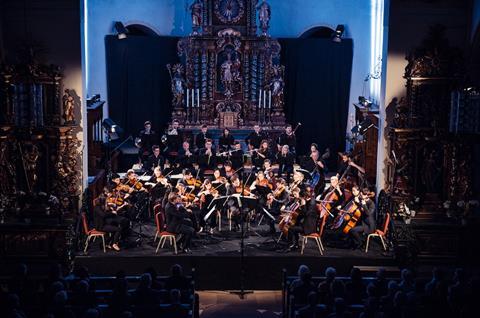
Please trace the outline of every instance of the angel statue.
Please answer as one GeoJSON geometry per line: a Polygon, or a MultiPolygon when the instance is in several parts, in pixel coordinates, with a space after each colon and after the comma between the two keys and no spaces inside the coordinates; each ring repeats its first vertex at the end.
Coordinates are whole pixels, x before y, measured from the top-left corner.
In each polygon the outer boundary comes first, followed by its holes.
{"type": "Polygon", "coordinates": [[[265,1],[267,0],[263,0],[261,4],[258,7],[259,15],[260,27],[262,31],[262,36],[267,36],[267,32],[269,28],[269,24],[271,16],[271,9],[270,5],[265,1]]]}
{"type": "Polygon", "coordinates": [[[167,68],[169,72],[171,80],[171,88],[173,97],[172,101],[174,108],[183,108],[184,104],[184,98],[185,90],[184,92],[185,85],[185,81],[183,77],[184,70],[182,64],[174,64],[173,67],[169,64],[167,64],[167,68]]]}
{"type": "Polygon", "coordinates": [[[200,0],[195,0],[190,7],[191,13],[192,23],[192,27],[193,31],[192,35],[197,35],[199,34],[199,30],[202,24],[202,14],[203,8],[202,4],[200,0]]]}
{"type": "Polygon", "coordinates": [[[73,125],[75,124],[74,115],[74,99],[69,90],[65,88],[65,93],[63,96],[63,113],[64,123],[67,125],[73,125]]]}
{"type": "Polygon", "coordinates": [[[283,107],[283,97],[284,83],[285,85],[283,78],[283,66],[273,66],[273,72],[272,79],[270,85],[270,90],[272,91],[273,107],[279,108],[278,107],[283,107]]]}
{"type": "Polygon", "coordinates": [[[221,65],[221,80],[224,87],[224,93],[227,97],[231,97],[233,93],[233,89],[232,85],[234,79],[232,71],[233,65],[230,53],[227,54],[227,58],[221,65]]]}

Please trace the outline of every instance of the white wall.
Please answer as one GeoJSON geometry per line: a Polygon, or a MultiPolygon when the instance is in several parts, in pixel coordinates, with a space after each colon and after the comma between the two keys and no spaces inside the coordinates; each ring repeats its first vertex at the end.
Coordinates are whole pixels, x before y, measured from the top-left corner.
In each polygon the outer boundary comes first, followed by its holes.
{"type": "MultiPolygon", "coordinates": [[[[84,0],[88,5],[88,39],[87,43],[88,77],[87,94],[92,95],[98,93],[106,100],[107,92],[104,36],[112,33],[113,21],[122,21],[125,25],[137,23],[147,25],[161,35],[184,36],[191,32],[190,13],[184,9],[192,1],[176,0],[106,0],[100,1],[84,0]]],[[[325,0],[269,0],[272,10],[271,35],[275,37],[297,37],[310,28],[317,26],[328,26],[335,29],[338,24],[344,24],[346,28],[345,36],[353,39],[354,51],[350,97],[351,103],[357,101],[359,95],[363,94],[363,80],[369,72],[370,50],[370,36],[371,0],[343,0],[339,1],[325,0]]]]}

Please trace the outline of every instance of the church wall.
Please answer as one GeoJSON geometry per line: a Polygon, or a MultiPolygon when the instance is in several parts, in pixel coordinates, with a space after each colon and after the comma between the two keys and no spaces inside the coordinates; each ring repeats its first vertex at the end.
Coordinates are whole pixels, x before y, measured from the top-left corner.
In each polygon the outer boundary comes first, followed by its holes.
{"type": "MultiPolygon", "coordinates": [[[[0,14],[3,20],[0,31],[3,29],[3,46],[7,63],[16,63],[19,48],[27,42],[39,47],[42,52],[41,57],[41,63],[59,65],[63,70],[63,89],[73,89],[84,103],[83,90],[81,53],[80,18],[80,2],[76,0],[28,0],[24,1],[12,0],[3,0],[0,14]]],[[[76,123],[83,127],[83,118],[81,109],[76,109],[76,123]]],[[[76,137],[83,142],[83,133],[81,129],[76,137]]],[[[88,150],[84,149],[84,159],[88,150]]],[[[0,39],[0,49],[2,44],[0,39]]],[[[86,171],[86,165],[83,170],[86,171]]]]}
{"type": "MultiPolygon", "coordinates": [[[[353,38],[354,44],[354,51],[350,97],[351,103],[357,101],[359,95],[363,94],[363,80],[369,72],[370,50],[370,17],[371,13],[369,0],[344,0],[340,1],[322,0],[269,0],[272,10],[270,34],[275,37],[298,37],[307,30],[316,26],[326,26],[335,29],[338,24],[345,24],[345,37],[353,38]]],[[[106,34],[113,34],[113,21],[121,21],[126,25],[139,23],[149,27],[161,35],[180,36],[188,35],[191,31],[190,12],[185,10],[192,1],[124,0],[110,0],[98,1],[86,0],[88,5],[88,59],[89,69],[87,94],[91,95],[99,93],[106,99],[107,90],[105,60],[105,49],[104,38],[106,34]]]]}

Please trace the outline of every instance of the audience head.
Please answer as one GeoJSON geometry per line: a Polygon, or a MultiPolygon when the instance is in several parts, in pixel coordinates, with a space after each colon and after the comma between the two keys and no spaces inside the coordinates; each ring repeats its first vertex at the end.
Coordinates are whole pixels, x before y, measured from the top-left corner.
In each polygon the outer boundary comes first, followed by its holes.
{"type": "Polygon", "coordinates": [[[61,306],[65,306],[67,302],[68,298],[67,292],[64,290],[62,290],[55,293],[53,300],[54,305],[58,307],[61,306]]]}
{"type": "Polygon", "coordinates": [[[298,275],[302,281],[311,277],[310,274],[310,270],[308,266],[306,265],[300,265],[297,272],[298,275]]]}
{"type": "Polygon", "coordinates": [[[361,281],[362,279],[362,275],[361,270],[357,267],[353,267],[351,270],[350,277],[351,281],[361,281]]]}
{"type": "Polygon", "coordinates": [[[181,293],[179,289],[172,289],[170,292],[170,302],[173,304],[179,304],[181,301],[181,293]]]}
{"type": "Polygon", "coordinates": [[[385,268],[381,267],[381,269],[380,267],[376,273],[376,278],[380,280],[381,280],[385,279],[386,273],[385,268]]]}
{"type": "Polygon", "coordinates": [[[368,284],[367,289],[367,296],[370,297],[376,297],[377,293],[376,294],[377,289],[376,291],[376,287],[373,283],[369,283],[371,284],[368,284]]]}
{"type": "Polygon", "coordinates": [[[151,288],[152,280],[152,278],[150,274],[148,273],[143,273],[140,278],[139,288],[151,288]]]}
{"type": "Polygon", "coordinates": [[[80,280],[76,285],[76,292],[80,294],[87,294],[89,290],[89,283],[85,280],[80,280]]]}
{"type": "Polygon", "coordinates": [[[336,275],[336,269],[333,267],[328,267],[325,271],[325,275],[327,279],[327,280],[331,280],[335,279],[336,275]]]}
{"type": "Polygon", "coordinates": [[[399,289],[398,283],[394,280],[390,280],[388,284],[388,292],[389,294],[394,295],[399,289]]]}
{"type": "Polygon", "coordinates": [[[176,277],[181,276],[183,275],[183,271],[182,266],[178,264],[174,264],[171,268],[171,275],[176,277]]]}

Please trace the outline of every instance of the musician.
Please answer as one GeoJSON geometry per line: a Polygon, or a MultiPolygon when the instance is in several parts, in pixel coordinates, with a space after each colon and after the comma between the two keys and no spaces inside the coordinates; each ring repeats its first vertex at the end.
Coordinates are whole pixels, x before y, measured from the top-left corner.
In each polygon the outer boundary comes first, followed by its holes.
{"type": "Polygon", "coordinates": [[[194,168],[193,164],[195,163],[196,157],[190,148],[190,144],[188,141],[184,141],[182,145],[182,149],[179,151],[178,158],[178,162],[181,168],[184,169],[194,170],[194,168]]]}
{"type": "Polygon", "coordinates": [[[212,182],[211,182],[214,188],[218,191],[220,195],[226,195],[226,189],[228,181],[226,177],[224,175],[223,177],[220,169],[215,169],[214,172],[214,178],[212,182]]]}
{"type": "Polygon", "coordinates": [[[323,192],[325,185],[325,171],[324,173],[325,168],[325,164],[320,157],[318,150],[313,150],[307,160],[303,163],[302,167],[306,170],[309,171],[312,177],[311,184],[315,189],[315,193],[323,192]]]}
{"type": "Polygon", "coordinates": [[[357,178],[365,174],[365,169],[354,162],[350,155],[347,153],[339,153],[341,159],[338,170],[337,175],[339,177],[349,178],[353,178],[353,181],[358,181],[357,178]]]}
{"type": "Polygon", "coordinates": [[[218,190],[214,188],[212,182],[207,178],[202,185],[201,190],[198,194],[199,199],[200,203],[200,212],[199,216],[200,220],[200,224],[203,228],[207,223],[210,227],[210,234],[213,234],[213,231],[216,226],[216,216],[215,212],[212,213],[207,221],[203,220],[209,211],[209,206],[213,199],[219,196],[218,190]]]}
{"type": "Polygon", "coordinates": [[[292,236],[292,243],[290,246],[288,251],[292,251],[298,249],[299,234],[305,235],[309,235],[318,232],[318,211],[315,199],[310,199],[309,201],[305,201],[305,204],[297,220],[297,224],[294,226],[289,228],[289,232],[292,236]]]}
{"type": "Polygon", "coordinates": [[[116,214],[116,211],[111,209],[107,209],[106,200],[105,195],[100,195],[94,202],[94,219],[95,229],[99,231],[103,231],[112,234],[109,242],[108,243],[107,247],[112,248],[117,251],[120,251],[119,243],[122,233],[124,233],[128,230],[129,224],[129,220],[116,214]]]}
{"type": "Polygon", "coordinates": [[[171,188],[171,184],[169,183],[167,177],[163,176],[161,168],[158,166],[154,168],[154,173],[150,179],[146,184],[146,185],[150,185],[151,187],[149,192],[152,200],[152,202],[156,203],[161,201],[165,195],[168,189],[171,188]]]}
{"type": "Polygon", "coordinates": [[[187,188],[191,189],[200,188],[201,184],[201,182],[199,179],[193,178],[193,176],[191,170],[187,169],[184,169],[183,172],[183,178],[176,184],[182,184],[187,188]]]}
{"type": "MultiPolygon", "coordinates": [[[[265,207],[269,212],[271,214],[277,219],[280,214],[280,210],[283,205],[287,204],[289,198],[289,194],[287,188],[286,182],[283,178],[277,179],[277,184],[275,190],[267,194],[267,198],[266,200],[265,207]]],[[[273,234],[275,233],[275,220],[269,219],[270,233],[273,234]]]]}
{"type": "Polygon", "coordinates": [[[358,188],[353,187],[352,189],[352,193],[354,196],[355,203],[360,206],[361,212],[362,210],[361,218],[355,227],[349,231],[349,233],[353,239],[353,243],[352,248],[356,249],[361,247],[364,241],[364,237],[361,236],[370,234],[374,232],[376,227],[375,212],[375,203],[371,200],[370,196],[371,194],[368,188],[363,188],[360,194],[358,188]]]}
{"type": "Polygon", "coordinates": [[[238,169],[243,166],[243,151],[240,142],[236,141],[234,143],[234,151],[233,149],[230,153],[230,159],[233,169],[237,170],[238,169]]]}
{"type": "Polygon", "coordinates": [[[262,130],[259,124],[255,124],[254,127],[254,131],[252,132],[246,137],[245,142],[248,146],[249,151],[250,150],[259,148],[262,141],[268,138],[262,130]]]}
{"type": "Polygon", "coordinates": [[[144,170],[149,172],[153,171],[156,167],[160,167],[163,171],[164,167],[165,161],[164,157],[160,154],[160,147],[157,145],[153,145],[152,148],[152,154],[149,156],[144,164],[144,170]]]}
{"type": "Polygon", "coordinates": [[[174,162],[182,143],[182,133],[179,127],[180,125],[179,121],[175,119],[172,122],[171,128],[167,130],[167,147],[168,145],[167,154],[167,158],[172,162],[174,162]]]}
{"type": "Polygon", "coordinates": [[[182,201],[179,195],[174,193],[171,193],[168,198],[169,204],[166,208],[166,215],[168,220],[167,225],[167,231],[176,234],[181,234],[183,235],[181,244],[183,252],[187,253],[191,253],[190,247],[191,243],[191,239],[195,232],[195,230],[192,225],[190,221],[191,212],[188,212],[182,203],[182,201]]]}
{"type": "Polygon", "coordinates": [[[231,177],[235,174],[235,170],[233,168],[232,162],[230,161],[226,161],[222,170],[221,171],[222,176],[226,177],[227,179],[231,179],[231,177]]]}
{"type": "Polygon", "coordinates": [[[269,144],[267,140],[263,140],[261,143],[259,148],[251,150],[252,154],[252,162],[254,166],[258,169],[262,169],[265,160],[271,158],[271,152],[269,148],[269,144]]]}
{"type": "Polygon", "coordinates": [[[286,174],[287,179],[287,183],[289,181],[290,177],[290,175],[293,171],[294,160],[295,158],[293,154],[294,153],[291,153],[288,145],[283,145],[280,152],[278,154],[277,152],[276,160],[279,165],[279,169],[278,173],[281,177],[282,174],[286,174]]]}
{"type": "Polygon", "coordinates": [[[344,201],[344,193],[340,186],[338,177],[333,175],[330,179],[330,187],[324,190],[322,194],[318,195],[316,199],[319,204],[324,206],[331,205],[331,209],[328,211],[334,215],[337,213],[344,201]]]}
{"type": "Polygon", "coordinates": [[[153,129],[152,131],[152,125],[150,121],[145,121],[144,125],[144,129],[140,131],[135,141],[135,145],[139,148],[139,159],[142,163],[151,155],[152,147],[153,145],[157,144],[158,140],[157,139],[157,135],[153,129]]]}
{"type": "Polygon", "coordinates": [[[291,152],[295,154],[296,141],[296,137],[294,131],[293,133],[292,125],[288,124],[285,128],[285,132],[282,133],[278,138],[277,142],[277,146],[279,150],[285,145],[288,145],[291,152]]]}
{"type": "Polygon", "coordinates": [[[299,235],[302,231],[301,222],[301,215],[304,214],[303,208],[304,210],[305,203],[304,199],[301,197],[299,188],[294,188],[290,193],[290,197],[288,203],[284,205],[279,209],[282,214],[282,218],[279,225],[280,230],[285,234],[287,234],[289,239],[292,244],[290,245],[289,250],[298,249],[298,243],[299,235]]]}
{"type": "Polygon", "coordinates": [[[195,136],[195,144],[197,149],[201,149],[204,148],[207,141],[207,140],[211,140],[213,139],[212,135],[208,132],[208,126],[205,124],[204,123],[201,127],[201,131],[195,136]]]}
{"type": "Polygon", "coordinates": [[[215,151],[213,147],[213,143],[211,139],[207,139],[204,145],[204,147],[198,150],[198,164],[202,172],[206,169],[210,169],[213,170],[216,166],[216,158],[215,151]]]}
{"type": "Polygon", "coordinates": [[[230,151],[232,148],[234,144],[234,137],[230,134],[230,130],[228,128],[224,128],[223,133],[220,137],[218,143],[219,151],[224,152],[230,151]]]}
{"type": "Polygon", "coordinates": [[[143,183],[139,180],[137,175],[133,169],[128,169],[127,172],[126,176],[127,180],[126,180],[125,184],[131,187],[132,189],[131,193],[139,192],[137,191],[142,191],[146,192],[147,191],[145,187],[144,189],[143,183]]]}

